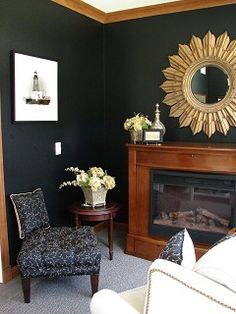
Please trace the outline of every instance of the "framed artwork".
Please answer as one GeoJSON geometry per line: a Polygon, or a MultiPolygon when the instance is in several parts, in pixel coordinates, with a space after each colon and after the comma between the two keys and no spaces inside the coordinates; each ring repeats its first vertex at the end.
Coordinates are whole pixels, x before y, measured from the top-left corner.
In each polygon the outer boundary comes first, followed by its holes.
{"type": "Polygon", "coordinates": [[[13,118],[14,122],[39,121],[58,121],[58,62],[18,53],[16,52],[11,52],[13,61],[13,118]]]}
{"type": "Polygon", "coordinates": [[[143,142],[147,144],[155,144],[163,142],[163,130],[161,129],[147,129],[149,130],[144,130],[143,135],[143,142]]]}

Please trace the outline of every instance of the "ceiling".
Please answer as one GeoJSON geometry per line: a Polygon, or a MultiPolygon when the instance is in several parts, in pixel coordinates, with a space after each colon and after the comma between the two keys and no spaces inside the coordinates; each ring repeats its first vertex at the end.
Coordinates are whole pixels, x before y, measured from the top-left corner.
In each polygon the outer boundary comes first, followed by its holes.
{"type": "Polygon", "coordinates": [[[152,5],[156,5],[171,2],[176,2],[181,0],[82,0],[82,2],[84,2],[104,12],[105,13],[109,13],[119,11],[136,8],[149,6],[152,5]]]}

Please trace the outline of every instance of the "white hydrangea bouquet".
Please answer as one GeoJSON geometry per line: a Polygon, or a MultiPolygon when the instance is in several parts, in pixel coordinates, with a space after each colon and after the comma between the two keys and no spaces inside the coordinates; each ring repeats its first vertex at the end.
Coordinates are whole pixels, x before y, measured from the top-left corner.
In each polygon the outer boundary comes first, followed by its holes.
{"type": "Polygon", "coordinates": [[[76,176],[75,180],[63,182],[60,186],[60,188],[67,186],[76,186],[88,188],[95,192],[102,188],[109,190],[114,188],[116,184],[115,183],[115,178],[107,174],[107,171],[102,169],[101,167],[92,167],[90,168],[86,171],[82,170],[77,167],[69,167],[64,170],[68,171],[73,172],[76,176]]]}
{"type": "Polygon", "coordinates": [[[124,124],[124,129],[128,131],[132,131],[132,130],[136,131],[140,131],[144,129],[148,129],[151,126],[152,122],[147,118],[149,117],[142,115],[144,114],[139,113],[134,116],[130,118],[127,118],[124,124]]]}
{"type": "Polygon", "coordinates": [[[115,178],[107,174],[107,171],[102,169],[101,167],[91,167],[86,171],[82,170],[77,167],[69,167],[64,170],[72,172],[75,174],[75,180],[63,182],[60,186],[60,188],[67,186],[81,187],[84,194],[85,200],[84,206],[93,206],[91,207],[100,206],[106,206],[106,197],[107,191],[113,189],[116,185],[115,178]]]}
{"type": "Polygon", "coordinates": [[[143,130],[148,129],[149,129],[152,124],[152,123],[148,118],[148,117],[143,115],[139,113],[129,119],[128,117],[124,123],[124,129],[130,132],[131,142],[131,143],[135,144],[138,143],[142,143],[143,139],[143,130]]]}

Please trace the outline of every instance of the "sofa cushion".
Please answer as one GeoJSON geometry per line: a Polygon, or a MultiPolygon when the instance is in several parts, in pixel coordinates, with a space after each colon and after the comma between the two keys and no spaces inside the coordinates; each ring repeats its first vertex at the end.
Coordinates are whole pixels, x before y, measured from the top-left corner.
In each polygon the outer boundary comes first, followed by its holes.
{"type": "Polygon", "coordinates": [[[236,269],[235,265],[236,255],[236,233],[231,236],[226,236],[215,245],[209,249],[209,251],[204,254],[198,261],[193,268],[193,271],[219,283],[227,287],[236,293],[236,269]]]}
{"type": "Polygon", "coordinates": [[[22,239],[28,234],[33,231],[40,228],[48,228],[50,227],[49,223],[49,219],[45,204],[43,193],[40,187],[32,192],[21,193],[17,194],[10,194],[10,198],[13,204],[17,220],[19,233],[19,237],[22,239]]]}
{"type": "Polygon", "coordinates": [[[194,247],[193,242],[187,230],[188,229],[183,229],[172,237],[170,239],[159,255],[159,258],[168,260],[170,261],[191,269],[195,265],[196,261],[196,256],[194,247]]]}

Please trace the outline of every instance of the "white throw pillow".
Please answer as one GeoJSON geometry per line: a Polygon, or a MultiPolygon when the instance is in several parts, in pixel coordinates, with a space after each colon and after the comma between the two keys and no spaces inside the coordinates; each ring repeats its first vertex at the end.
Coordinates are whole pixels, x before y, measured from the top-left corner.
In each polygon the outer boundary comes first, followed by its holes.
{"type": "Polygon", "coordinates": [[[194,245],[192,240],[187,230],[188,229],[183,229],[171,238],[161,252],[159,256],[159,258],[168,260],[169,261],[176,263],[185,267],[192,269],[196,262],[196,257],[194,245]]]}
{"type": "Polygon", "coordinates": [[[234,235],[230,237],[226,237],[222,240],[216,245],[214,246],[206,253],[200,258],[193,268],[193,272],[194,271],[227,287],[236,293],[236,269],[235,265],[236,255],[236,236],[234,235]]]}

